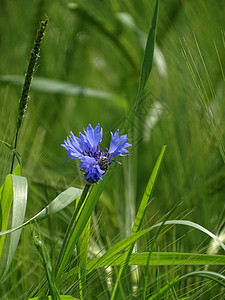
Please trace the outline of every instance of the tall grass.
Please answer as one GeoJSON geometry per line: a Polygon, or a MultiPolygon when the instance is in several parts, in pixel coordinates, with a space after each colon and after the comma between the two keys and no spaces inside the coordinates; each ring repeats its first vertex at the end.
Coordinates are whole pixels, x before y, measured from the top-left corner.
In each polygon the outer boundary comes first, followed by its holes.
{"type": "Polygon", "coordinates": [[[224,69],[224,0],[212,5],[211,1],[159,1],[156,43],[154,45],[157,14],[154,1],[126,2],[78,1],[74,3],[41,1],[1,2],[1,72],[0,76],[1,114],[0,140],[1,224],[0,249],[2,253],[0,299],[28,299],[41,296],[51,295],[53,299],[135,299],[224,299],[224,218],[225,208],[223,199],[224,165],[224,69]],[[129,157],[123,159],[122,166],[113,167],[101,183],[92,188],[68,232],[68,243],[63,243],[67,228],[84,187],[84,181],[82,175],[72,162],[68,163],[60,145],[71,130],[77,134],[90,123],[94,125],[100,123],[104,130],[104,145],[109,145],[109,132],[119,128],[128,134],[132,147],[129,157]],[[49,23],[31,85],[29,105],[21,127],[16,147],[14,143],[18,104],[26,68],[37,29],[47,15],[49,23]],[[20,164],[10,175],[12,158],[16,154],[20,164]],[[17,228],[21,224],[20,229],[10,233],[10,228],[17,228]],[[1,232],[7,230],[8,235],[1,232]]]}

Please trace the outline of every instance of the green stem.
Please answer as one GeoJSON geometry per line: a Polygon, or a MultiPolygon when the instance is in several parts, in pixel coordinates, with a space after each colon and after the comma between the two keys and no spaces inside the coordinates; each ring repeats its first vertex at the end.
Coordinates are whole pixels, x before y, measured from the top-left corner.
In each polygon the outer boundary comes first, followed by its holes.
{"type": "Polygon", "coordinates": [[[36,233],[34,229],[33,230],[33,239],[36,247],[40,255],[43,267],[44,267],[46,274],[46,276],[48,283],[49,290],[52,297],[52,300],[60,300],[60,296],[59,292],[55,283],[55,279],[53,275],[53,271],[51,261],[46,247],[41,239],[40,232],[39,228],[37,226],[38,234],[37,236],[36,233]]]}
{"type": "MultiPolygon", "coordinates": [[[[18,137],[19,129],[17,128],[15,139],[13,148],[16,150],[18,137]]],[[[13,151],[13,155],[12,160],[10,172],[12,175],[14,163],[15,157],[15,151],[13,151]]]]}
{"type": "Polygon", "coordinates": [[[71,218],[65,234],[64,238],[60,252],[57,263],[56,268],[56,272],[58,271],[64,255],[66,251],[69,241],[76,225],[76,219],[81,208],[88,194],[89,190],[92,185],[93,184],[87,183],[86,184],[80,197],[80,199],[77,205],[71,218]]]}

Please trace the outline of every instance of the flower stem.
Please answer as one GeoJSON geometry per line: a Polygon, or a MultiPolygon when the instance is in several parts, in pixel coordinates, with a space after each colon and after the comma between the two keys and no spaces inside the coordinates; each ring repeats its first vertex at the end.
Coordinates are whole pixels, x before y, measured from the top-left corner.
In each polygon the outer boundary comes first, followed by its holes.
{"type": "Polygon", "coordinates": [[[56,272],[58,271],[61,263],[66,251],[68,244],[73,233],[76,225],[76,220],[79,212],[87,196],[91,186],[93,185],[87,182],[80,197],[80,199],[76,207],[68,225],[60,251],[56,267],[56,272]]]}

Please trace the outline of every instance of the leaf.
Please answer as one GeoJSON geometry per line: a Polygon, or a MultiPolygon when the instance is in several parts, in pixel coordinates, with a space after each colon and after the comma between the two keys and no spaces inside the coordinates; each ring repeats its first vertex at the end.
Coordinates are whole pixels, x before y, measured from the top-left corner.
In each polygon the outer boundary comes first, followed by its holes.
{"type": "MultiPolygon", "coordinates": [[[[27,201],[27,196],[28,184],[26,178],[24,177],[19,176],[15,175],[10,175],[12,183],[13,190],[12,209],[12,219],[10,228],[11,226],[13,228],[18,226],[24,222],[25,213],[26,209],[27,201]]],[[[17,248],[21,233],[21,230],[11,233],[7,238],[6,241],[7,241],[6,246],[3,251],[7,254],[2,256],[4,262],[1,262],[1,272],[3,268],[4,270],[3,277],[5,276],[8,271],[10,265],[17,248]]]]}
{"type": "Polygon", "coordinates": [[[48,217],[50,215],[56,213],[61,210],[67,206],[81,195],[82,191],[81,189],[71,187],[66,190],[60,194],[47,206],[37,214],[33,217],[24,223],[17,227],[13,228],[9,230],[2,231],[0,232],[0,236],[3,235],[8,234],[22,228],[31,223],[35,221],[39,221],[44,219],[48,217]]]}
{"type": "MultiPolygon", "coordinates": [[[[152,252],[149,261],[148,258],[149,252],[143,252],[141,253],[132,253],[129,261],[129,265],[141,265],[145,266],[149,263],[149,266],[157,266],[180,265],[184,266],[191,265],[211,265],[209,266],[216,265],[225,265],[225,255],[215,255],[192,253],[165,252],[152,252]]],[[[88,273],[89,273],[96,268],[102,267],[115,266],[119,266],[123,265],[125,258],[125,254],[116,254],[110,258],[106,261],[101,261],[101,258],[95,258],[88,262],[86,266],[88,273]]],[[[76,268],[71,269],[61,277],[62,281],[78,273],[78,267],[74,267],[76,268]]]]}
{"type": "MultiPolygon", "coordinates": [[[[1,199],[1,220],[0,222],[1,226],[1,230],[6,230],[7,228],[9,217],[11,205],[13,198],[13,189],[11,175],[8,175],[6,178],[2,188],[1,199]]],[[[1,257],[5,240],[5,236],[4,236],[0,238],[0,257],[1,257]]]]}
{"type": "MultiPolygon", "coordinates": [[[[170,220],[163,223],[166,225],[174,225],[178,224],[179,225],[183,225],[195,228],[211,237],[213,239],[220,245],[223,250],[225,250],[225,245],[218,237],[208,230],[202,226],[196,223],[186,220],[170,220]]],[[[161,226],[162,222],[157,224],[156,224],[152,226],[152,228],[161,226]]]]}
{"type": "Polygon", "coordinates": [[[152,68],[154,53],[157,26],[158,10],[158,0],[156,0],[155,8],[151,26],[148,36],[142,65],[141,74],[138,91],[137,95],[137,99],[141,97],[152,68]]]}
{"type": "Polygon", "coordinates": [[[140,77],[136,100],[132,109],[124,125],[123,130],[123,134],[128,132],[128,130],[134,117],[141,99],[146,83],[151,71],[153,62],[155,44],[156,36],[157,21],[158,13],[158,0],[156,0],[155,8],[151,26],[148,36],[143,59],[140,77]]]}
{"type": "MultiPolygon", "coordinates": [[[[127,101],[123,98],[115,94],[108,92],[93,89],[86,87],[79,86],[75,84],[57,80],[39,77],[35,77],[32,82],[31,89],[41,92],[52,94],[58,94],[76,96],[83,96],[89,98],[94,98],[108,100],[115,102],[118,106],[127,106],[127,101]]],[[[9,83],[18,86],[22,86],[24,80],[23,76],[11,75],[5,75],[0,77],[0,82],[5,83],[9,83]]]]}
{"type": "MultiPolygon", "coordinates": [[[[27,201],[27,181],[25,177],[17,176],[21,174],[21,168],[19,164],[11,175],[7,176],[3,185],[1,188],[1,198],[0,202],[1,212],[1,226],[1,230],[5,230],[8,227],[16,227],[22,223],[23,223],[24,219],[27,201]]],[[[13,233],[6,237],[4,236],[0,237],[0,254],[1,258],[0,263],[0,273],[3,278],[7,273],[12,260],[19,242],[21,232],[19,229],[17,232],[13,233]]]]}
{"type": "Polygon", "coordinates": [[[151,197],[156,179],[159,171],[160,167],[164,154],[166,147],[167,146],[163,146],[158,158],[156,162],[153,170],[149,180],[146,188],[140,205],[136,216],[134,224],[132,229],[132,233],[136,233],[140,228],[143,220],[147,205],[151,197]]]}
{"type": "Polygon", "coordinates": [[[75,246],[87,223],[96,204],[105,185],[109,176],[109,171],[105,176],[104,180],[99,183],[98,185],[94,185],[86,200],[82,207],[76,220],[76,223],[74,229],[67,246],[64,254],[63,257],[60,257],[60,264],[57,269],[57,280],[61,275],[63,271],[63,270],[66,265],[75,246]]]}
{"type": "MultiPolygon", "coordinates": [[[[129,265],[147,265],[147,263],[152,266],[154,265],[158,266],[173,265],[225,265],[225,255],[213,255],[193,253],[187,253],[165,252],[152,252],[149,262],[148,261],[148,252],[144,252],[142,253],[133,253],[130,258],[129,265]]],[[[99,267],[114,266],[118,266],[123,265],[125,258],[125,254],[118,254],[113,257],[107,260],[107,266],[105,263],[99,262],[100,258],[95,258],[87,264],[87,269],[88,269],[95,264],[99,267]]]]}
{"type": "Polygon", "coordinates": [[[18,164],[15,169],[14,169],[12,174],[14,175],[21,176],[22,175],[21,164],[18,164]]]}

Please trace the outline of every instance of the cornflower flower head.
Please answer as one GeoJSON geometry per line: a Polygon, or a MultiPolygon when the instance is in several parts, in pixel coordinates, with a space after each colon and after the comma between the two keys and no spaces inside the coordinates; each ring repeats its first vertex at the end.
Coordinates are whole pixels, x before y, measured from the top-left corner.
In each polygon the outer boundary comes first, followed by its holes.
{"type": "Polygon", "coordinates": [[[103,131],[99,124],[93,129],[90,123],[85,131],[84,128],[84,134],[79,133],[79,138],[74,135],[71,130],[70,135],[65,141],[64,139],[64,144],[60,144],[68,151],[67,157],[71,158],[70,160],[78,158],[81,162],[80,167],[84,173],[86,180],[91,183],[96,183],[100,180],[103,180],[102,176],[107,172],[109,164],[116,160],[112,159],[117,156],[125,156],[129,154],[127,147],[132,145],[128,143],[128,139],[126,134],[119,137],[119,130],[118,128],[114,134],[111,131],[111,140],[109,148],[104,151],[100,150],[100,145],[102,141],[103,131]]]}

